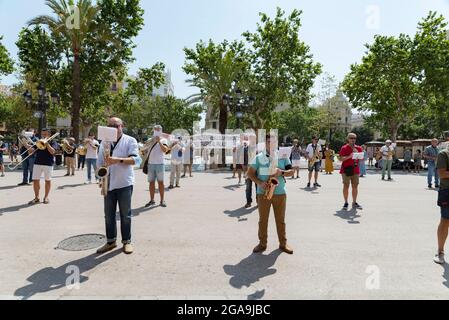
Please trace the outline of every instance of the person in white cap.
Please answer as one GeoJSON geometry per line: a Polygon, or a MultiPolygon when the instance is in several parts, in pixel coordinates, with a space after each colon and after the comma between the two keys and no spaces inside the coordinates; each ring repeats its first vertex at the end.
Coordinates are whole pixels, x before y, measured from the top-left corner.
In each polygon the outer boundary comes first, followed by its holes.
{"type": "Polygon", "coordinates": [[[392,180],[391,175],[391,171],[393,160],[394,151],[394,147],[392,146],[392,142],[391,140],[387,140],[384,145],[380,150],[382,157],[383,162],[382,169],[382,180],[385,180],[385,174],[387,171],[388,175],[388,180],[390,181],[392,180]]]}

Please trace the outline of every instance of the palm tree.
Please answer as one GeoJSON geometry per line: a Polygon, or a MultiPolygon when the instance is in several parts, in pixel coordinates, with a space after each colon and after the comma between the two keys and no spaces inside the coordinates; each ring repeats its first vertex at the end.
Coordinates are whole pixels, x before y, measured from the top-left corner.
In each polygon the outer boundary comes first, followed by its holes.
{"type": "MultiPolygon", "coordinates": [[[[224,135],[227,128],[229,113],[228,107],[225,103],[224,96],[231,93],[236,80],[241,78],[247,67],[243,43],[235,41],[229,44],[226,40],[216,45],[211,39],[207,44],[201,41],[197,44],[195,49],[191,49],[185,48],[186,62],[183,69],[192,78],[185,81],[191,86],[201,89],[201,93],[188,98],[189,103],[199,102],[201,100],[219,114],[219,132],[224,135]]],[[[225,163],[225,150],[222,151],[222,162],[225,163]]]]}
{"type": "Polygon", "coordinates": [[[48,27],[54,36],[58,36],[67,41],[70,47],[69,49],[73,57],[72,82],[73,86],[72,93],[72,108],[71,112],[72,120],[73,135],[78,143],[79,137],[80,111],[81,109],[81,83],[80,56],[83,50],[83,44],[88,36],[95,31],[102,28],[97,22],[96,18],[99,12],[99,7],[92,4],[91,0],[78,0],[76,6],[77,10],[73,11],[74,5],[74,0],[47,0],[46,4],[53,12],[56,16],[42,15],[37,17],[29,21],[27,25],[44,25],[48,27]]]}

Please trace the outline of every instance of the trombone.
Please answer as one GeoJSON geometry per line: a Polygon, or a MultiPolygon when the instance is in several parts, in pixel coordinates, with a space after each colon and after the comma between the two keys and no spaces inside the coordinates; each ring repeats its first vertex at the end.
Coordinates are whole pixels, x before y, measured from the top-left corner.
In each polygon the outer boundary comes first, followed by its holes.
{"type": "MultiPolygon", "coordinates": [[[[52,136],[46,139],[41,139],[32,144],[28,149],[35,147],[37,147],[30,154],[14,166],[13,167],[14,164],[12,163],[8,165],[9,170],[14,171],[24,162],[29,158],[34,155],[34,154],[38,149],[41,150],[45,150],[47,147],[48,142],[49,142],[54,139],[60,135],[60,133],[57,133],[52,136]]],[[[23,143],[23,137],[20,138],[21,143],[23,143]]],[[[27,142],[24,146],[28,145],[28,143],[27,142]]]]}

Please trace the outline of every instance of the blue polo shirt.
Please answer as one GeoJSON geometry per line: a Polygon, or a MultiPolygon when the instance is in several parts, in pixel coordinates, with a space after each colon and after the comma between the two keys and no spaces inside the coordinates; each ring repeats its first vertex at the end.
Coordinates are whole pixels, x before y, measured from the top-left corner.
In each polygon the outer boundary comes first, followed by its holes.
{"type": "MultiPolygon", "coordinates": [[[[269,156],[264,152],[257,155],[252,162],[250,166],[256,170],[257,178],[265,182],[268,181],[269,176],[270,160],[269,156]]],[[[279,183],[275,190],[274,195],[286,195],[285,183],[286,184],[284,177],[278,177],[279,183]]],[[[289,159],[278,159],[278,168],[282,170],[286,170],[287,166],[291,166],[291,163],[289,159]]],[[[257,194],[262,196],[265,192],[264,189],[257,186],[257,194]]]]}

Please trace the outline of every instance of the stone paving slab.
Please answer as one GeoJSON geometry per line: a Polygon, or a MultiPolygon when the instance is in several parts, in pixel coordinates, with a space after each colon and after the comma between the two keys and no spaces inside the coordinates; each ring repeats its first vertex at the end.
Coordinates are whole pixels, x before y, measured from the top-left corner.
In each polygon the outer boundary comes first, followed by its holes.
{"type": "Polygon", "coordinates": [[[148,186],[142,173],[138,172],[133,200],[134,216],[133,222],[134,254],[128,257],[117,250],[99,257],[94,251],[70,252],[55,249],[60,241],[73,236],[95,233],[104,234],[103,204],[98,185],[84,185],[85,176],[79,171],[75,177],[63,177],[64,171],[56,171],[50,205],[29,207],[25,204],[33,198],[32,187],[14,187],[21,179],[21,172],[7,173],[6,178],[0,178],[0,293],[0,299],[267,299],[449,299],[449,267],[433,264],[432,259],[436,244],[436,229],[439,219],[435,190],[427,190],[425,175],[395,173],[394,182],[383,182],[373,170],[361,182],[360,203],[365,207],[355,215],[341,212],[341,179],[338,174],[320,177],[321,189],[305,190],[305,170],[299,180],[288,180],[287,232],[290,245],[296,250],[292,257],[278,251],[274,220],[271,215],[269,230],[269,248],[264,255],[253,255],[250,250],[257,244],[257,209],[241,209],[245,202],[244,186],[237,186],[237,179],[230,179],[231,173],[195,173],[194,178],[181,179],[181,188],[166,193],[169,207],[146,210],[142,207],[148,200],[148,186]],[[80,288],[66,288],[73,265],[80,269],[80,288]],[[379,272],[379,289],[369,289],[370,278],[379,272]]]}

